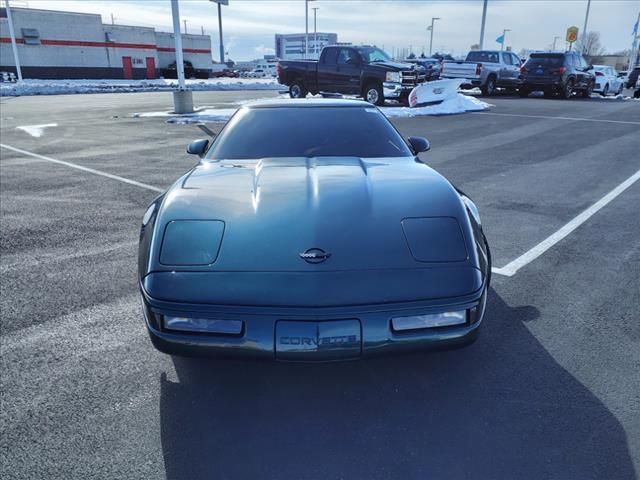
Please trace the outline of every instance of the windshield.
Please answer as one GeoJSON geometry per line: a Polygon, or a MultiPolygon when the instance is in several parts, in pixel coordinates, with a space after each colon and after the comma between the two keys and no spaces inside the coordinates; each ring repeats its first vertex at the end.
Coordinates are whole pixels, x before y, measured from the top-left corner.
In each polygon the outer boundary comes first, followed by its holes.
{"type": "Polygon", "coordinates": [[[376,108],[326,107],[301,107],[281,108],[266,108],[241,109],[229,122],[214,142],[207,155],[208,159],[252,159],[286,157],[342,156],[351,156],[365,158],[413,156],[406,143],[386,118],[376,108]]]}
{"type": "Polygon", "coordinates": [[[563,66],[564,60],[564,56],[552,55],[547,56],[541,55],[531,55],[525,66],[529,67],[538,66],[555,67],[559,67],[563,66]]]}
{"type": "Polygon", "coordinates": [[[389,56],[382,50],[378,48],[374,47],[362,47],[357,49],[365,63],[369,63],[389,61],[391,60],[389,56]]]}

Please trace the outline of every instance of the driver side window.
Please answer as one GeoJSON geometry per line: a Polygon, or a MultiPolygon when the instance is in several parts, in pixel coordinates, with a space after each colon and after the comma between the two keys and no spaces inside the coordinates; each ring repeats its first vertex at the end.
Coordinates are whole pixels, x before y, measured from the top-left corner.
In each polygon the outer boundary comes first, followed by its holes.
{"type": "Polygon", "coordinates": [[[342,48],[338,56],[338,64],[346,64],[353,58],[355,58],[354,54],[352,50],[347,48],[342,48]]]}

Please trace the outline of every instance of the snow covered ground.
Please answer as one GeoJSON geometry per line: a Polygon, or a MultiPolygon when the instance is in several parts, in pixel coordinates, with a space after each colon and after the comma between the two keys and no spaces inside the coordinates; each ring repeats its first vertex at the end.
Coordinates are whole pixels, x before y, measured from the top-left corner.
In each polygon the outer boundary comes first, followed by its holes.
{"type": "MultiPolygon", "coordinates": [[[[380,110],[388,117],[401,117],[432,116],[458,114],[468,112],[486,110],[492,105],[473,97],[459,94],[439,104],[415,108],[403,107],[381,107],[380,110]]],[[[167,117],[167,123],[182,124],[192,124],[227,121],[235,112],[237,108],[213,108],[204,106],[200,108],[192,114],[188,114],[178,115],[171,112],[153,112],[133,113],[132,117],[167,117]]],[[[282,98],[288,98],[288,96],[283,95],[282,98]]],[[[248,103],[245,101],[237,104],[248,103]]]]}
{"type": "MultiPolygon", "coordinates": [[[[64,94],[115,93],[161,91],[169,91],[177,88],[177,80],[167,79],[157,79],[155,80],[26,80],[16,83],[0,83],[0,96],[56,95],[64,94]]],[[[195,91],[237,90],[279,90],[285,88],[274,79],[215,78],[217,79],[187,80],[186,83],[188,88],[195,91]]]]}

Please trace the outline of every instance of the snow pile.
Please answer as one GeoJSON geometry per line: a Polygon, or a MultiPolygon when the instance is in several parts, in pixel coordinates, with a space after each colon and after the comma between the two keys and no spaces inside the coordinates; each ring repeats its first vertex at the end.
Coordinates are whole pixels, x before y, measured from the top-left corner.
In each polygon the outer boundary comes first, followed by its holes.
{"type": "Polygon", "coordinates": [[[474,97],[468,96],[459,93],[454,96],[450,97],[438,104],[414,108],[404,107],[391,107],[381,108],[381,111],[388,117],[403,117],[432,116],[458,114],[468,112],[487,110],[492,105],[482,101],[474,97]]]}
{"type": "MultiPolygon", "coordinates": [[[[399,117],[433,116],[457,114],[468,112],[487,110],[492,105],[477,99],[473,97],[469,97],[461,94],[457,94],[439,104],[415,108],[405,107],[380,107],[381,112],[390,118],[399,117]]],[[[186,114],[178,115],[169,111],[155,112],[133,113],[132,117],[169,117],[166,123],[179,124],[195,124],[213,122],[222,122],[226,121],[236,112],[237,108],[219,108],[203,107],[191,114],[186,114]]],[[[249,103],[247,102],[237,102],[240,103],[249,103]]]]}
{"type": "Polygon", "coordinates": [[[45,128],[53,127],[57,127],[57,123],[51,123],[47,124],[29,125],[15,127],[16,129],[21,130],[32,136],[37,138],[42,136],[45,128]]]}
{"type": "MultiPolygon", "coordinates": [[[[162,91],[169,91],[177,89],[177,80],[171,79],[158,79],[154,80],[26,80],[15,83],[0,83],[0,96],[19,96],[42,95],[105,93],[116,93],[162,91]]],[[[211,78],[213,79],[186,80],[187,88],[194,91],[247,90],[279,90],[285,87],[278,84],[276,79],[228,78],[211,78]]]]}

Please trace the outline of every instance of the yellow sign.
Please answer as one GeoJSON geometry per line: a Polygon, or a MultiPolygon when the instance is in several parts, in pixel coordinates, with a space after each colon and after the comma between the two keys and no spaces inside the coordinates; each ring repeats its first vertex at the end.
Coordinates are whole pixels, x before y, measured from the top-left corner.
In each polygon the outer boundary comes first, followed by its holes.
{"type": "Polygon", "coordinates": [[[573,43],[577,41],[579,28],[575,26],[572,26],[567,29],[566,36],[566,41],[570,43],[573,43]]]}

